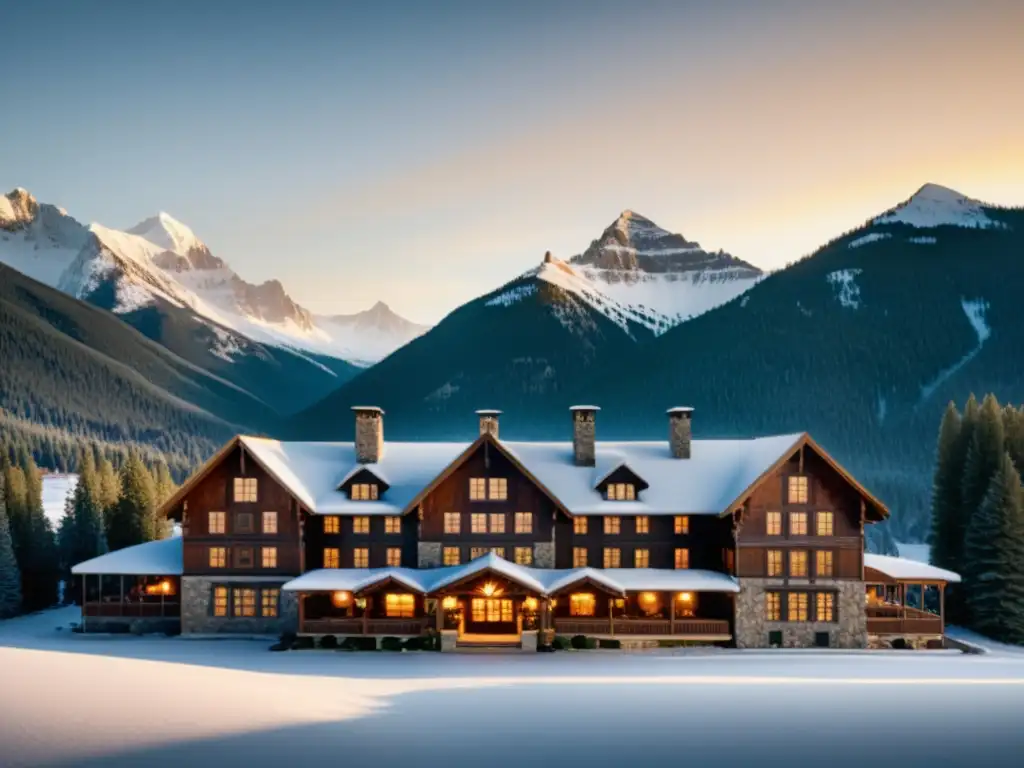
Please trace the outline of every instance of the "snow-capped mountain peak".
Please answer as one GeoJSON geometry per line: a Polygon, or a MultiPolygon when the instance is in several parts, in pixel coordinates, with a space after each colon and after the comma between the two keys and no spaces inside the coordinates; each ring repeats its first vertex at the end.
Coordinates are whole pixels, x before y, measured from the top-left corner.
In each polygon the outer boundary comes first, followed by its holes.
{"type": "Polygon", "coordinates": [[[947,225],[975,228],[999,227],[1000,223],[988,217],[984,211],[985,203],[968,197],[952,189],[933,183],[928,183],[924,185],[907,200],[873,220],[872,224],[891,224],[902,223],[918,228],[926,228],[947,225]]]}
{"type": "Polygon", "coordinates": [[[190,269],[210,270],[224,268],[224,262],[213,256],[206,244],[196,236],[192,229],[165,212],[160,212],[158,215],[147,219],[126,231],[132,234],[137,235],[160,247],[169,254],[161,259],[161,267],[179,272],[190,269]]]}

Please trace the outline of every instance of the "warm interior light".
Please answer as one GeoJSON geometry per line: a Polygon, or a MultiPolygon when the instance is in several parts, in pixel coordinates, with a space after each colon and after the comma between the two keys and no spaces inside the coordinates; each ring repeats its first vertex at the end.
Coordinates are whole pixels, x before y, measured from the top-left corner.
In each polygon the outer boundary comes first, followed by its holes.
{"type": "Polygon", "coordinates": [[[501,588],[492,582],[487,582],[482,585],[480,592],[486,597],[496,596],[501,594],[501,588]]]}
{"type": "Polygon", "coordinates": [[[446,610],[451,610],[456,608],[458,604],[457,598],[453,596],[448,596],[443,598],[442,603],[442,608],[446,610]]]}
{"type": "Polygon", "coordinates": [[[536,610],[538,604],[536,598],[532,597],[527,597],[524,601],[524,606],[527,610],[532,611],[536,610]]]}
{"type": "Polygon", "coordinates": [[[678,594],[678,600],[685,603],[688,603],[692,601],[693,597],[692,593],[688,592],[682,592],[678,594]]]}
{"type": "Polygon", "coordinates": [[[172,586],[169,580],[165,580],[161,583],[160,587],[163,594],[170,594],[172,586]]]}
{"type": "Polygon", "coordinates": [[[639,597],[641,603],[649,604],[656,602],[657,598],[656,594],[652,592],[642,592],[639,597]]]}
{"type": "Polygon", "coordinates": [[[349,604],[351,596],[349,592],[343,591],[337,591],[332,593],[332,603],[337,607],[343,607],[349,604]]]}

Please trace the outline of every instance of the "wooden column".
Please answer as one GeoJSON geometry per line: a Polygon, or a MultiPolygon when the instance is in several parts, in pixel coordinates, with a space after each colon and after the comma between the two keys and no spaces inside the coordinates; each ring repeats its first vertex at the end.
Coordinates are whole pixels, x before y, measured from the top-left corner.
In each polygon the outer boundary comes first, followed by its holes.
{"type": "Polygon", "coordinates": [[[306,595],[300,592],[297,597],[298,605],[298,632],[304,632],[305,615],[304,617],[305,599],[306,595]]]}
{"type": "Polygon", "coordinates": [[[609,622],[609,634],[614,635],[614,598],[608,598],[609,622]]]}
{"type": "Polygon", "coordinates": [[[362,620],[362,633],[364,636],[368,635],[368,629],[369,613],[372,603],[372,597],[366,597],[362,620]]]}
{"type": "Polygon", "coordinates": [[[939,586],[940,603],[939,610],[941,634],[944,635],[945,624],[944,611],[944,598],[945,584],[941,582],[939,586]]]}
{"type": "Polygon", "coordinates": [[[670,634],[675,635],[675,593],[668,593],[668,597],[670,604],[670,634]]]}
{"type": "Polygon", "coordinates": [[[444,627],[443,602],[443,596],[439,595],[436,599],[435,620],[435,627],[438,633],[442,632],[444,627]]]}
{"type": "Polygon", "coordinates": [[[88,574],[82,573],[82,629],[84,633],[86,630],[86,619],[87,621],[86,613],[87,591],[87,578],[88,574]]]}

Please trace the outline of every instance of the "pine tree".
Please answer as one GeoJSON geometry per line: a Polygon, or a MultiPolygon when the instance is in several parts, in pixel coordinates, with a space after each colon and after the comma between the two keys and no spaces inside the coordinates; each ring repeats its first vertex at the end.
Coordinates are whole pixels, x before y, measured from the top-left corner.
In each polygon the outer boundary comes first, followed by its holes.
{"type": "MultiPolygon", "coordinates": [[[[177,485],[174,481],[166,462],[161,459],[155,466],[154,481],[156,492],[156,505],[158,506],[171,497],[177,489],[177,485]]],[[[170,520],[156,516],[156,509],[154,509],[154,530],[157,538],[167,538],[172,534],[173,526],[170,520]]]]}
{"type": "Polygon", "coordinates": [[[133,452],[122,468],[120,477],[121,481],[120,497],[109,513],[107,519],[107,542],[112,551],[155,539],[154,528],[155,491],[153,479],[138,455],[133,452]]]}
{"type": "Polygon", "coordinates": [[[1000,465],[1004,452],[1005,436],[1001,409],[994,395],[990,394],[985,397],[978,415],[978,420],[972,435],[964,469],[962,495],[962,515],[965,528],[969,527],[970,520],[984,499],[990,482],[1000,465]]]}
{"type": "Polygon", "coordinates": [[[9,528],[8,518],[6,512],[5,497],[3,484],[4,476],[0,473],[0,618],[8,618],[21,612],[22,604],[21,576],[15,556],[9,528]]]}
{"type": "Polygon", "coordinates": [[[961,423],[961,417],[954,403],[950,402],[947,406],[940,428],[933,485],[931,529],[929,538],[931,563],[957,572],[960,565],[963,542],[960,513],[960,481],[963,469],[958,452],[961,423]]]}
{"type": "Polygon", "coordinates": [[[965,590],[972,619],[971,626],[985,635],[1005,642],[1024,643],[1024,510],[1020,477],[1008,453],[1004,453],[985,497],[968,530],[965,545],[965,590]]]}

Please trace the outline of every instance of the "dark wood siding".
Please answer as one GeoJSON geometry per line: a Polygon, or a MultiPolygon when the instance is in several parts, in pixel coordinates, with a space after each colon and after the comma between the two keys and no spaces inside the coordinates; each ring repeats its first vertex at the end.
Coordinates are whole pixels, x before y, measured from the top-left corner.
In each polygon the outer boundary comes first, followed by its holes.
{"type": "Polygon", "coordinates": [[[383,567],[387,565],[387,549],[395,547],[401,548],[401,566],[406,567],[417,567],[417,524],[416,515],[410,514],[399,518],[401,527],[398,534],[386,534],[385,516],[369,516],[369,534],[358,534],[354,532],[354,515],[337,516],[340,532],[336,534],[325,533],[325,521],[329,516],[313,515],[308,517],[305,528],[306,570],[312,570],[324,567],[324,548],[339,548],[340,568],[352,568],[354,561],[354,549],[360,547],[369,548],[369,567],[383,567]]]}

